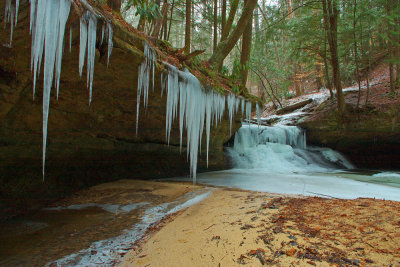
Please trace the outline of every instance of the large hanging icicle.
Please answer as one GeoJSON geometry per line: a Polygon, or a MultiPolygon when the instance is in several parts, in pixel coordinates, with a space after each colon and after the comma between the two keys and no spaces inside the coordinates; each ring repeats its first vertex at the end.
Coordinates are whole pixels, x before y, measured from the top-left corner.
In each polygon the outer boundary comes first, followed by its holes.
{"type": "Polygon", "coordinates": [[[37,75],[40,71],[40,67],[43,51],[45,56],[44,61],[43,100],[43,150],[42,154],[43,160],[43,176],[44,178],[47,135],[47,129],[50,98],[50,93],[54,75],[57,90],[58,92],[61,67],[62,53],[64,38],[65,25],[69,15],[71,2],[68,0],[61,0],[57,1],[49,0],[31,0],[31,30],[33,34],[32,41],[31,69],[33,67],[33,79],[34,77],[33,94],[35,89],[37,75]]]}
{"type": "MultiPolygon", "coordinates": [[[[166,119],[166,135],[167,143],[169,144],[172,125],[174,119],[178,117],[177,113],[179,108],[180,147],[182,147],[182,136],[185,127],[187,134],[187,155],[190,160],[190,173],[195,183],[196,180],[198,155],[201,150],[201,144],[202,136],[205,126],[206,130],[207,164],[208,164],[208,155],[210,136],[210,130],[213,120],[215,126],[221,120],[225,107],[225,96],[211,92],[206,93],[197,78],[188,71],[181,71],[165,62],[165,64],[168,68],[167,96],[166,119]]],[[[235,96],[233,96],[233,100],[235,100],[235,96]]]]}

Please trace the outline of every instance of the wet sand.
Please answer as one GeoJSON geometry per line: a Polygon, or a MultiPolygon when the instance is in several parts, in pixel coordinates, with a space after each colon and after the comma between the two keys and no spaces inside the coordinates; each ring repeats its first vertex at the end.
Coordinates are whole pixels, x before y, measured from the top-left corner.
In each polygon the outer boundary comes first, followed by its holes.
{"type": "Polygon", "coordinates": [[[205,200],[180,212],[151,231],[124,256],[121,266],[257,266],[263,265],[284,266],[400,266],[400,202],[369,199],[348,200],[293,196],[224,189],[219,189],[205,200]]]}
{"type": "MultiPolygon", "coordinates": [[[[14,219],[0,225],[0,266],[41,266],[70,254],[89,247],[93,242],[110,238],[120,235],[126,229],[130,229],[135,223],[139,222],[146,208],[174,201],[185,194],[201,187],[185,183],[170,183],[135,180],[121,180],[116,182],[106,183],[80,191],[69,197],[61,200],[49,207],[27,217],[14,219]],[[126,209],[138,203],[138,206],[131,209],[126,209]],[[101,207],[105,206],[106,210],[101,207]]],[[[96,254],[102,251],[95,251],[90,252],[96,254]]]]}

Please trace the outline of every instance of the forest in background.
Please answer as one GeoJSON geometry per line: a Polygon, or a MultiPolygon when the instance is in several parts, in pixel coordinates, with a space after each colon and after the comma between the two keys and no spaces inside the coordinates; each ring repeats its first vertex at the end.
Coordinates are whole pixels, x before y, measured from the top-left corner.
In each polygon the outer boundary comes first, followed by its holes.
{"type": "MultiPolygon", "coordinates": [[[[155,1],[143,0],[107,0],[107,4],[115,11],[120,13],[125,20],[141,31],[149,35],[166,41],[174,47],[180,48],[187,54],[199,55],[193,61],[209,61],[211,68],[238,81],[237,91],[244,90],[245,85],[252,93],[257,95],[267,102],[272,101],[277,107],[280,99],[292,97],[323,88],[329,89],[332,97],[335,93],[340,114],[345,110],[342,87],[364,80],[368,81],[370,70],[382,60],[388,64],[390,76],[390,88],[393,95],[399,85],[400,77],[397,71],[400,63],[400,0],[311,0],[307,1],[291,0],[162,0],[155,1]]],[[[357,106],[368,103],[368,96],[365,103],[358,103],[357,106]]],[[[367,95],[370,86],[367,81],[367,95]]]]}

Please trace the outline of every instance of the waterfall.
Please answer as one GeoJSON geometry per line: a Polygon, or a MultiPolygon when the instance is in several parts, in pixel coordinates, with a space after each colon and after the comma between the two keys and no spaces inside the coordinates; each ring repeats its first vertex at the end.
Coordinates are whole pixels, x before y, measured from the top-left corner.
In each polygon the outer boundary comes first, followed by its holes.
{"type": "Polygon", "coordinates": [[[343,156],[338,152],[328,148],[306,147],[306,136],[305,131],[295,126],[286,126],[280,125],[272,127],[244,124],[235,135],[233,147],[227,149],[229,155],[235,168],[254,169],[252,168],[268,169],[268,172],[288,173],[301,172],[321,172],[329,170],[342,169],[351,169],[355,167],[343,156]]]}

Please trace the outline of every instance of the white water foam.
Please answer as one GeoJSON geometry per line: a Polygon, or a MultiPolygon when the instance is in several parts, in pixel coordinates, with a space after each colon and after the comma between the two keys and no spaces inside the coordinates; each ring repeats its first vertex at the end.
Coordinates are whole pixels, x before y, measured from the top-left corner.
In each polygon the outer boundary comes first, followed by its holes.
{"type": "MultiPolygon", "coordinates": [[[[233,148],[227,148],[227,153],[231,158],[235,168],[230,170],[202,173],[198,175],[199,183],[217,186],[231,187],[259,191],[288,194],[300,194],[310,196],[316,196],[342,198],[350,198],[364,197],[395,200],[400,201],[400,174],[396,173],[385,172],[372,175],[368,175],[347,170],[355,167],[339,153],[327,148],[319,148],[315,147],[307,148],[304,133],[301,129],[291,126],[281,126],[269,127],[244,124],[236,134],[233,148]]],[[[172,179],[179,181],[188,181],[186,177],[172,179]]]]}

